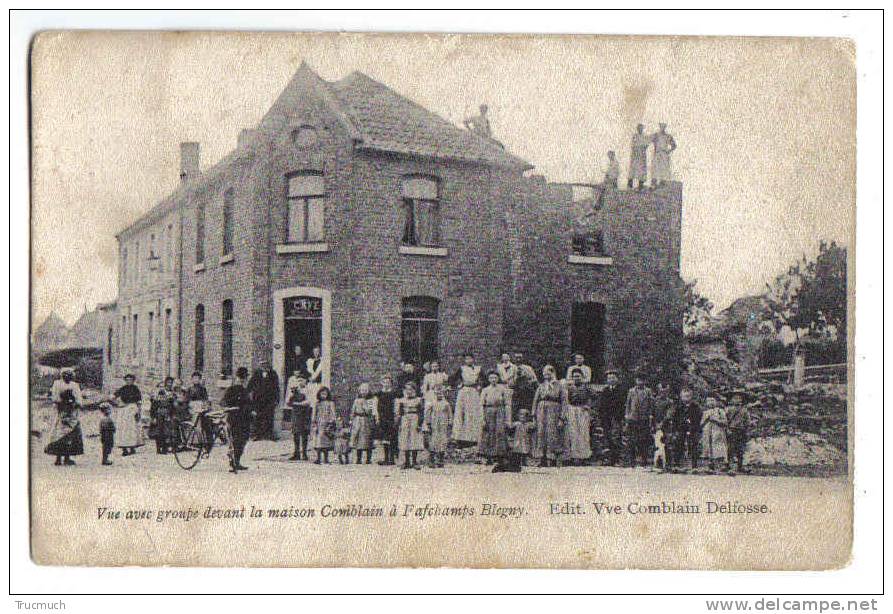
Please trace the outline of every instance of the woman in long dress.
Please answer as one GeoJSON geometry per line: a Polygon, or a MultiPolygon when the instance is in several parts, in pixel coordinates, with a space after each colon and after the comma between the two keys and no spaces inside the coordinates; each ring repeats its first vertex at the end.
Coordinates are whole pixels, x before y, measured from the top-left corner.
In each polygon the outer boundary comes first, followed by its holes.
{"type": "Polygon", "coordinates": [[[492,464],[505,458],[508,454],[508,443],[507,428],[511,421],[510,410],[511,396],[506,387],[500,383],[499,373],[492,371],[488,375],[489,385],[483,389],[480,395],[483,415],[483,422],[479,453],[485,460],[487,464],[492,464]]]}
{"type": "Polygon", "coordinates": [[[592,395],[590,385],[584,381],[584,375],[579,371],[573,371],[571,381],[567,388],[568,403],[565,410],[565,435],[567,456],[571,463],[579,465],[591,456],[590,434],[591,410],[592,395]]]}
{"type": "Polygon", "coordinates": [[[371,464],[371,454],[373,447],[373,417],[378,413],[378,398],[371,394],[369,383],[362,383],[358,390],[358,396],[354,401],[351,411],[350,432],[350,447],[356,451],[356,463],[361,464],[364,451],[366,455],[366,464],[371,464]]]}
{"type": "Polygon", "coordinates": [[[142,400],[141,392],[135,384],[135,376],[128,373],[125,377],[125,385],[121,387],[115,392],[114,397],[118,408],[115,413],[116,433],[116,445],[122,449],[122,456],[128,456],[136,453],[136,448],[144,445],[144,435],[142,425],[142,413],[140,405],[142,400]]]}
{"type": "Polygon", "coordinates": [[[428,442],[427,447],[430,455],[429,466],[440,468],[444,467],[445,456],[448,448],[452,423],[452,409],[445,397],[444,386],[439,386],[434,392],[435,397],[433,401],[425,403],[425,413],[423,431],[428,434],[428,442]]]}
{"type": "Polygon", "coordinates": [[[418,452],[424,449],[424,437],[422,432],[423,422],[423,399],[417,396],[416,385],[410,381],[404,388],[404,396],[395,401],[395,411],[396,417],[399,422],[398,433],[398,447],[404,454],[404,460],[403,469],[419,469],[418,462],[418,452]]]}
{"type": "Polygon", "coordinates": [[[330,395],[330,389],[324,386],[317,390],[317,400],[311,415],[311,430],[313,434],[313,446],[316,452],[315,464],[320,464],[324,460],[327,465],[329,461],[329,453],[334,447],[335,428],[337,417],[335,404],[330,395]]]}
{"type": "Polygon", "coordinates": [[[705,409],[702,415],[701,422],[702,433],[701,438],[701,454],[706,460],[711,471],[716,469],[717,464],[728,466],[727,460],[727,444],[726,429],[728,422],[725,410],[719,406],[715,398],[708,398],[705,402],[705,409]]]}
{"type": "Polygon", "coordinates": [[[474,355],[468,352],[464,358],[464,363],[453,377],[460,387],[457,397],[453,423],[453,438],[458,447],[471,447],[479,444],[483,425],[483,420],[480,396],[481,382],[481,366],[474,364],[474,355]]]}
{"type": "Polygon", "coordinates": [[[565,444],[563,434],[563,409],[567,404],[567,392],[565,388],[557,379],[554,366],[548,365],[543,368],[543,381],[537,388],[533,402],[536,425],[534,447],[532,456],[540,460],[540,466],[560,466],[565,453],[565,444]]]}
{"type": "Polygon", "coordinates": [[[45,449],[45,453],[56,457],[54,465],[76,465],[75,461],[70,457],[83,454],[84,450],[82,433],[79,417],[79,409],[83,402],[81,391],[78,383],[73,380],[73,373],[69,370],[62,372],[62,379],[54,381],[51,391],[52,400],[55,404],[57,414],[55,424],[49,438],[49,442],[45,449]]]}

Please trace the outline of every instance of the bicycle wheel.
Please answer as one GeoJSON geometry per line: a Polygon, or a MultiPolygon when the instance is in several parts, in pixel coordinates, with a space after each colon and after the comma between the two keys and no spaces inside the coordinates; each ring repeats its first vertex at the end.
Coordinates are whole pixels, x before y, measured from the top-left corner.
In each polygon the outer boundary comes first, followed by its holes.
{"type": "Polygon", "coordinates": [[[201,429],[196,428],[193,424],[182,422],[178,427],[178,442],[174,449],[174,454],[177,464],[185,470],[189,470],[196,466],[201,459],[204,449],[204,438],[201,429]]]}

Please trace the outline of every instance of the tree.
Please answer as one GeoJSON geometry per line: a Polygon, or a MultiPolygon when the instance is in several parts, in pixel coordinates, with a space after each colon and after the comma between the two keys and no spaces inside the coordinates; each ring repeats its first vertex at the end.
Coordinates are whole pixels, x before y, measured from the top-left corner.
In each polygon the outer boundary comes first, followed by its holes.
{"type": "Polygon", "coordinates": [[[808,327],[811,333],[831,333],[839,341],[847,341],[847,250],[833,242],[828,244],[822,240],[816,260],[808,263],[797,298],[803,321],[808,322],[808,327]]]}
{"type": "Polygon", "coordinates": [[[790,330],[795,336],[794,355],[799,349],[804,337],[817,341],[831,339],[846,347],[847,298],[846,279],[846,249],[839,246],[834,242],[828,243],[822,241],[819,246],[819,252],[814,260],[808,261],[805,256],[767,286],[765,296],[767,322],[779,336],[783,331],[790,330]]]}
{"type": "Polygon", "coordinates": [[[696,289],[697,280],[693,280],[689,282],[683,281],[683,288],[684,316],[683,323],[686,331],[694,329],[710,318],[714,305],[708,298],[700,294],[696,289]]]}
{"type": "Polygon", "coordinates": [[[802,270],[806,265],[805,256],[800,262],[789,267],[788,271],[777,276],[772,283],[767,283],[764,298],[766,306],[766,322],[778,336],[787,329],[794,333],[797,345],[799,345],[800,334],[806,323],[801,313],[798,297],[798,293],[803,283],[803,274],[802,270]]]}

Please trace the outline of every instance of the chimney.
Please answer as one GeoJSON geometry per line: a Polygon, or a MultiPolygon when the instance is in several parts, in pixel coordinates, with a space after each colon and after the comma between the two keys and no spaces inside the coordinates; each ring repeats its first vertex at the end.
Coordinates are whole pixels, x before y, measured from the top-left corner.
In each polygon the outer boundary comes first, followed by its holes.
{"type": "Polygon", "coordinates": [[[200,173],[200,145],[196,142],[182,142],[180,145],[181,161],[180,166],[180,175],[181,181],[185,183],[197,177],[200,173]]]}

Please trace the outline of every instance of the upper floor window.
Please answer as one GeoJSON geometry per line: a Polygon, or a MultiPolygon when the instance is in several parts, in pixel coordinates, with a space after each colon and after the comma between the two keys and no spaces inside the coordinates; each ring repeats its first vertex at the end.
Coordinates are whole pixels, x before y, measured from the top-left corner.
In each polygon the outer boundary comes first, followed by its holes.
{"type": "Polygon", "coordinates": [[[153,273],[157,272],[160,267],[160,260],[156,252],[156,236],[153,232],[150,236],[149,251],[147,259],[148,264],[149,278],[154,277],[153,273]]]}
{"type": "Polygon", "coordinates": [[[317,131],[313,126],[307,125],[303,125],[298,128],[291,131],[290,136],[292,142],[296,147],[304,149],[314,147],[319,143],[319,137],[317,131]]]}
{"type": "Polygon", "coordinates": [[[223,199],[223,230],[222,243],[224,256],[232,254],[233,250],[233,244],[234,222],[233,216],[234,200],[234,189],[230,188],[224,192],[223,199]]]}
{"type": "Polygon", "coordinates": [[[602,230],[594,230],[592,231],[578,232],[574,234],[572,244],[572,250],[574,255],[581,256],[606,256],[604,234],[602,230]]]}
{"type": "Polygon", "coordinates": [[[122,285],[126,285],[129,283],[128,272],[128,251],[125,246],[122,251],[121,263],[121,281],[122,285]]]}
{"type": "Polygon", "coordinates": [[[317,172],[301,172],[287,176],[288,225],[287,230],[287,241],[291,243],[320,242],[324,240],[324,209],[325,201],[324,178],[322,174],[317,172]]]}
{"type": "Polygon", "coordinates": [[[169,272],[173,270],[174,262],[174,241],[173,224],[169,224],[167,228],[167,239],[166,250],[167,248],[166,256],[167,264],[166,268],[169,272]]]}
{"type": "Polygon", "coordinates": [[[411,176],[403,179],[402,186],[402,194],[405,212],[405,218],[402,242],[405,245],[425,247],[436,247],[440,245],[440,229],[439,184],[436,178],[420,176],[411,176]]]}
{"type": "Polygon", "coordinates": [[[142,263],[141,256],[140,243],[138,240],[135,245],[134,252],[134,256],[135,266],[133,267],[134,281],[135,284],[142,282],[142,263]]]}
{"type": "Polygon", "coordinates": [[[202,264],[204,261],[205,248],[204,244],[205,240],[205,207],[204,203],[198,203],[196,207],[195,222],[196,229],[195,252],[195,258],[196,264],[202,264]]]}

